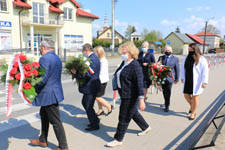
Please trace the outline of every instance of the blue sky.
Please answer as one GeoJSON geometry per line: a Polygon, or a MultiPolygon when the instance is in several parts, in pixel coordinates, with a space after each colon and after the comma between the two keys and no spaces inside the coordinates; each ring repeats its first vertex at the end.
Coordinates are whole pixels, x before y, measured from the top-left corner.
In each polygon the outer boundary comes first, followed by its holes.
{"type": "MultiPolygon", "coordinates": [[[[116,0],[119,1],[116,3],[115,10],[116,29],[123,35],[128,25],[134,25],[139,33],[143,32],[143,28],[147,28],[149,30],[159,30],[163,35],[163,37],[167,36],[170,32],[175,31],[176,26],[179,26],[182,33],[189,33],[194,34],[196,33],[205,26],[205,21],[209,19],[209,24],[213,24],[215,26],[221,31],[221,36],[225,35],[225,0],[169,0],[171,1],[163,0],[116,0]]],[[[111,12],[112,8],[111,4],[112,0],[76,0],[84,7],[82,8],[100,17],[100,19],[93,21],[93,36],[96,36],[96,31],[102,27],[104,23],[104,17],[106,13],[108,17],[108,24],[111,25],[111,12]]]]}

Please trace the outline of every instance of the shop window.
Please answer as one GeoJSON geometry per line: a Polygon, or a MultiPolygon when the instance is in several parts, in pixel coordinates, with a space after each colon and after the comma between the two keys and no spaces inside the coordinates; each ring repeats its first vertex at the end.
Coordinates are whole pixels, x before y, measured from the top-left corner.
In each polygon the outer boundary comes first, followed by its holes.
{"type": "Polygon", "coordinates": [[[64,35],[64,48],[68,50],[73,51],[82,50],[83,40],[83,36],[81,35],[64,35]]]}
{"type": "Polygon", "coordinates": [[[63,8],[64,14],[64,19],[67,20],[72,20],[73,18],[73,9],[69,8],[63,8]]]}
{"type": "Polygon", "coordinates": [[[7,0],[0,0],[0,12],[3,11],[1,12],[6,12],[7,10],[7,0]]]}

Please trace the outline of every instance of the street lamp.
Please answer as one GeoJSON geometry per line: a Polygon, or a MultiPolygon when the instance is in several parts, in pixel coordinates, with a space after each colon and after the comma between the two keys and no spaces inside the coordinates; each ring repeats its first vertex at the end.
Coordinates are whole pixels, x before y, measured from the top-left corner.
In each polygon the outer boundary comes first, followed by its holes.
{"type": "Polygon", "coordinates": [[[115,3],[119,0],[112,0],[112,47],[111,45],[112,51],[112,55],[114,55],[115,43],[115,28],[114,30],[115,24],[115,12],[114,14],[115,8],[115,3]]]}
{"type": "Polygon", "coordinates": [[[203,46],[203,55],[205,51],[205,46],[206,38],[206,34],[207,30],[208,20],[213,19],[214,19],[214,17],[210,17],[212,18],[207,19],[205,25],[204,39],[203,46]]]}

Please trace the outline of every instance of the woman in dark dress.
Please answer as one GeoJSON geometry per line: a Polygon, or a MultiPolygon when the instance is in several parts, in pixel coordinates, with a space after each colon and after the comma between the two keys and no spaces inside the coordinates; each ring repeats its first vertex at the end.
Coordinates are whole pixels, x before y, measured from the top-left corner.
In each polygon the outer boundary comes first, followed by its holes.
{"type": "Polygon", "coordinates": [[[189,114],[190,112],[189,120],[194,120],[196,116],[196,111],[198,106],[199,100],[199,95],[203,92],[204,88],[206,88],[208,81],[208,63],[204,56],[201,56],[201,52],[197,45],[194,43],[193,43],[189,45],[189,50],[188,48],[189,53],[187,57],[186,58],[185,57],[181,66],[181,82],[184,83],[184,88],[183,90],[184,96],[187,102],[189,103],[190,107],[189,114]]]}
{"type": "Polygon", "coordinates": [[[141,50],[138,56],[138,60],[140,64],[142,67],[144,78],[144,100],[147,100],[148,97],[147,96],[148,89],[150,86],[152,82],[149,78],[148,72],[148,68],[149,64],[155,63],[155,60],[154,55],[148,52],[149,44],[146,40],[145,42],[143,42],[141,50]]]}

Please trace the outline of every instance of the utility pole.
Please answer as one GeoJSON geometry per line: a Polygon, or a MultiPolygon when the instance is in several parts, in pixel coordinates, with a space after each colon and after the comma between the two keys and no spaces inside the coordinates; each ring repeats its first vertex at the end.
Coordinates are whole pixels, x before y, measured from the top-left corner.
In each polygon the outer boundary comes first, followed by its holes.
{"type": "Polygon", "coordinates": [[[204,38],[203,47],[203,55],[205,51],[205,47],[206,37],[207,27],[208,21],[206,21],[205,26],[204,38]]]}
{"type": "Polygon", "coordinates": [[[115,24],[115,12],[114,14],[115,10],[115,4],[116,0],[112,0],[112,46],[111,44],[112,52],[113,57],[114,55],[115,50],[114,52],[115,46],[115,28],[114,30],[115,24]]]}

